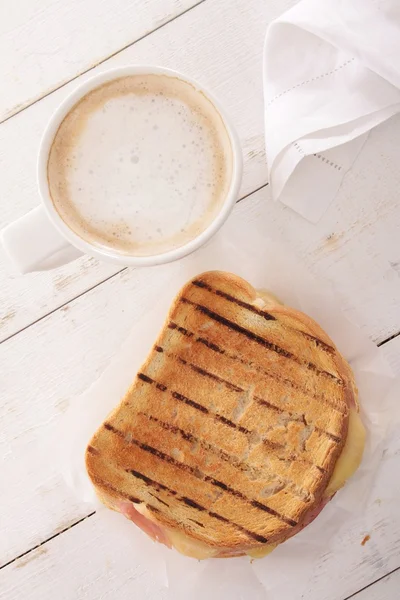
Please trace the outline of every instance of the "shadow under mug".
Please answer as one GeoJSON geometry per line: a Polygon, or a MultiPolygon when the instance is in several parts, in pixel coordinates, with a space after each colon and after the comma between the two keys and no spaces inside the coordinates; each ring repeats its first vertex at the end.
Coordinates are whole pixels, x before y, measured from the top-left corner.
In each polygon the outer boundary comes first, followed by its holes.
{"type": "Polygon", "coordinates": [[[205,244],[218,231],[229,215],[237,199],[242,175],[242,153],[238,137],[229,119],[217,100],[207,91],[195,81],[173,70],[152,66],[128,66],[105,71],[87,80],[70,94],[61,104],[50,119],[41,141],[38,158],[37,175],[41,204],[23,217],[11,223],[0,232],[0,238],[7,254],[21,273],[46,270],[60,266],[86,254],[101,260],[124,266],[151,266],[173,262],[193,252],[205,244]],[[77,102],[90,91],[109,81],[125,76],[157,74],[173,77],[189,83],[208,98],[224,123],[231,144],[233,165],[229,189],[221,209],[209,226],[197,236],[181,246],[160,254],[145,256],[122,255],[109,249],[96,246],[78,236],[60,217],[51,199],[48,183],[47,168],[49,153],[55,136],[62,121],[77,102]]]}

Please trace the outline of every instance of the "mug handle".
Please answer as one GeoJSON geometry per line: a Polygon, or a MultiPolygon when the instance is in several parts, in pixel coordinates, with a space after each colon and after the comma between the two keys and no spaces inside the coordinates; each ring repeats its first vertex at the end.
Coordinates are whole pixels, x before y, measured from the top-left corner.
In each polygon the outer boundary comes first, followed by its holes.
{"type": "Polygon", "coordinates": [[[6,227],[0,233],[0,239],[7,254],[18,270],[23,274],[35,271],[46,271],[68,263],[82,255],[80,251],[73,246],[59,233],[51,222],[43,206],[39,206],[6,227]]]}

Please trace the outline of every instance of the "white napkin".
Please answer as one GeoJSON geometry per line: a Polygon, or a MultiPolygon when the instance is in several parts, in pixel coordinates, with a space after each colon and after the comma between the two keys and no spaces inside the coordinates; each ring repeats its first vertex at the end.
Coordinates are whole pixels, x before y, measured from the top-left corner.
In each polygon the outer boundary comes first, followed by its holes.
{"type": "Polygon", "coordinates": [[[345,173],[350,167],[365,141],[369,130],[400,111],[400,0],[302,0],[270,25],[267,32],[264,51],[264,80],[266,148],[272,196],[293,209],[314,223],[320,219],[337,193],[345,173]]]}

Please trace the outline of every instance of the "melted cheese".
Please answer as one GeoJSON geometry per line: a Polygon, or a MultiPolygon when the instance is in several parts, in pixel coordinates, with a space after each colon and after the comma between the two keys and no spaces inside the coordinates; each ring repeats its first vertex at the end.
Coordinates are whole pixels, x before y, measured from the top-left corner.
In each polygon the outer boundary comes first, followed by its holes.
{"type": "Polygon", "coordinates": [[[199,560],[211,558],[217,555],[220,549],[215,549],[202,542],[188,537],[185,533],[168,529],[167,535],[171,543],[178,552],[185,555],[199,560]]]}
{"type": "Polygon", "coordinates": [[[152,514],[148,509],[145,503],[141,502],[143,503],[133,503],[134,506],[136,510],[146,518],[155,523],[157,523],[157,521],[152,514]]]}
{"type": "MultiPolygon", "coordinates": [[[[353,475],[360,465],[363,454],[365,444],[366,432],[362,422],[358,413],[354,408],[351,408],[349,414],[348,432],[346,441],[341,454],[337,461],[333,474],[324,495],[326,497],[330,497],[344,485],[349,478],[353,475]]],[[[182,554],[200,560],[206,559],[214,557],[219,553],[220,549],[215,549],[210,547],[204,543],[187,536],[184,532],[166,529],[165,532],[173,547],[182,554]]],[[[246,554],[252,558],[262,558],[268,555],[276,548],[278,544],[269,544],[247,551],[246,554]]],[[[135,508],[144,516],[156,523],[158,522],[144,504],[135,504],[135,508]]]]}
{"type": "Polygon", "coordinates": [[[265,557],[269,554],[276,548],[278,544],[272,544],[268,545],[265,545],[261,547],[246,551],[246,554],[252,558],[256,558],[256,559],[265,557]]]}
{"type": "Polygon", "coordinates": [[[339,490],[354,473],[358,468],[361,462],[364,450],[366,435],[366,431],[358,413],[354,408],[351,408],[349,413],[348,432],[346,441],[341,454],[338,459],[330,481],[324,494],[325,497],[329,497],[339,490]]]}
{"type": "Polygon", "coordinates": [[[258,296],[253,304],[262,310],[266,306],[279,304],[283,305],[283,302],[275,295],[267,290],[263,289],[257,290],[258,296]]]}

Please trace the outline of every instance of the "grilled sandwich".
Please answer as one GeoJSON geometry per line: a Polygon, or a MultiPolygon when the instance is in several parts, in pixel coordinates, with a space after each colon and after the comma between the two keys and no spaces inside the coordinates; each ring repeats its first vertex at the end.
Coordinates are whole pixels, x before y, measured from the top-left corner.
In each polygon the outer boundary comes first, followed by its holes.
{"type": "Polygon", "coordinates": [[[155,539],[185,554],[198,558],[238,556],[244,554],[257,557],[265,555],[311,522],[335,493],[359,466],[364,448],[365,432],[358,414],[357,392],[350,367],[325,332],[309,316],[283,305],[274,296],[259,292],[241,278],[225,272],[207,272],[189,281],[175,299],[163,328],[151,352],[124,398],[94,435],[86,450],[87,471],[99,497],[107,506],[124,514],[155,539]]]}

